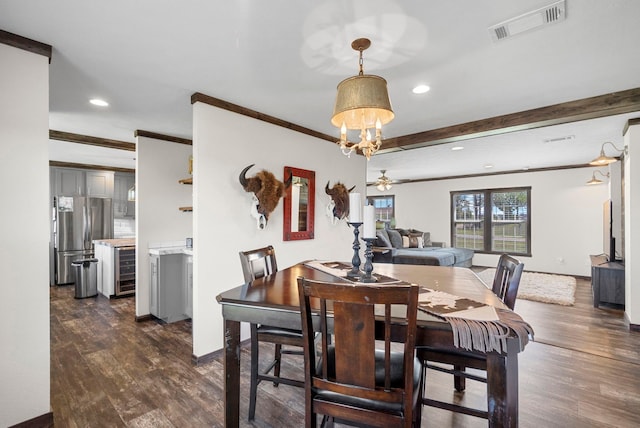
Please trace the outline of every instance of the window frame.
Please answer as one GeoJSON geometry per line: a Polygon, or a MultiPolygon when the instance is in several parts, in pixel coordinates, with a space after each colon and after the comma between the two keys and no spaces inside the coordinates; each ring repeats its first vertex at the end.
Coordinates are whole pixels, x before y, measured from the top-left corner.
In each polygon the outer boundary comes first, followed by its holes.
{"type": "Polygon", "coordinates": [[[450,240],[452,247],[456,241],[456,224],[460,222],[455,220],[455,216],[456,210],[454,206],[455,197],[459,195],[470,194],[482,194],[484,198],[484,204],[483,209],[485,214],[482,223],[484,228],[483,237],[483,249],[474,249],[475,252],[485,254],[502,254],[506,251],[494,251],[493,247],[492,232],[494,224],[492,204],[492,195],[496,193],[526,192],[527,198],[526,232],[527,236],[525,243],[526,247],[525,252],[508,252],[511,254],[521,256],[531,257],[532,238],[531,231],[532,218],[531,215],[531,186],[521,186],[519,187],[498,188],[455,191],[450,191],[450,240]]]}
{"type": "Polygon", "coordinates": [[[395,202],[395,195],[370,195],[366,197],[367,201],[367,204],[374,206],[375,216],[376,222],[383,222],[389,225],[392,220],[395,219],[395,209],[396,205],[395,202]],[[383,220],[378,218],[378,209],[375,204],[375,200],[387,200],[391,198],[391,217],[387,219],[383,220]]]}

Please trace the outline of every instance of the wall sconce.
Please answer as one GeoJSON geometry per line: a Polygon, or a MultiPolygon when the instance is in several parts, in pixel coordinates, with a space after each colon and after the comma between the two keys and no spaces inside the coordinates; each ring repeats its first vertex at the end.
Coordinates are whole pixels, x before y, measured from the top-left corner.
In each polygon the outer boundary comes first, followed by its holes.
{"type": "Polygon", "coordinates": [[[607,172],[606,174],[598,170],[595,170],[592,175],[592,179],[587,182],[586,184],[589,185],[596,185],[601,184],[604,182],[603,181],[596,178],[594,174],[598,173],[603,176],[603,177],[608,178],[610,177],[610,173],[607,172]]]}
{"type": "Polygon", "coordinates": [[[136,196],[135,183],[129,190],[128,188],[127,196],[127,200],[130,201],[134,201],[136,200],[136,196]]]}
{"type": "Polygon", "coordinates": [[[610,164],[616,162],[619,158],[606,156],[604,150],[604,146],[607,144],[611,145],[613,148],[622,154],[622,153],[626,154],[626,147],[622,150],[617,148],[613,143],[609,142],[602,143],[600,155],[589,163],[591,165],[598,166],[602,166],[610,164]]]}

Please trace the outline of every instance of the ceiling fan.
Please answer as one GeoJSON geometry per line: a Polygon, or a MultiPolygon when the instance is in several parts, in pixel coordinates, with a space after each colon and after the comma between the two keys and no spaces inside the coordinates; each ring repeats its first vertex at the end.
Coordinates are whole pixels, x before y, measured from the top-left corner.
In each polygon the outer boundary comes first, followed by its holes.
{"type": "Polygon", "coordinates": [[[387,170],[381,170],[382,175],[377,179],[375,184],[377,189],[380,191],[390,190],[392,186],[392,180],[385,175],[386,171],[387,170]]]}

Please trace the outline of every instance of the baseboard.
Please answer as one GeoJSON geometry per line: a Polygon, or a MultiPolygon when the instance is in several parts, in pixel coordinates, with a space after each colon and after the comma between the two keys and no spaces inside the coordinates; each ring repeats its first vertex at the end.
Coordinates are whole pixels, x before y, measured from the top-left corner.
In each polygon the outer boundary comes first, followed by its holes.
{"type": "Polygon", "coordinates": [[[629,326],[629,330],[632,331],[640,331],[640,325],[631,323],[627,313],[626,311],[624,314],[624,319],[625,323],[629,326]]]}
{"type": "MultiPolygon", "coordinates": [[[[199,365],[208,363],[216,359],[223,357],[224,349],[220,349],[213,352],[198,357],[193,354],[191,359],[193,364],[197,366],[199,365]]],[[[250,338],[240,342],[240,347],[246,346],[250,346],[250,338]]]]}
{"type": "Polygon", "coordinates": [[[149,314],[146,315],[138,316],[135,317],[135,321],[138,322],[142,322],[152,320],[154,319],[153,315],[149,314]]]}
{"type": "Polygon", "coordinates": [[[54,420],[52,411],[42,415],[23,422],[17,424],[10,427],[11,428],[52,428],[54,425],[54,420]]]}
{"type": "Polygon", "coordinates": [[[224,349],[221,349],[201,356],[192,355],[192,356],[191,360],[193,365],[197,366],[208,363],[216,359],[221,357],[223,354],[224,349]]]}

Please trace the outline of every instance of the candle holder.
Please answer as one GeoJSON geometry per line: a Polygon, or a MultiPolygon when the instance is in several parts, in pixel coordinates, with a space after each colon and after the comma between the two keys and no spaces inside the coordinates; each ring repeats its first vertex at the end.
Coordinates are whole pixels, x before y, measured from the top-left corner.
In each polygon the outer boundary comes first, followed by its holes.
{"type": "Polygon", "coordinates": [[[360,279],[361,282],[366,283],[370,283],[377,282],[377,279],[372,275],[373,269],[372,261],[373,257],[373,253],[372,248],[373,244],[376,240],[376,238],[363,238],[366,244],[365,255],[364,273],[360,279]]]}
{"type": "Polygon", "coordinates": [[[353,227],[354,231],[354,237],[353,246],[354,254],[352,260],[352,269],[347,274],[347,278],[355,279],[359,279],[363,273],[359,270],[361,262],[359,255],[360,244],[358,239],[359,233],[359,227],[364,223],[360,222],[347,222],[353,227]]]}

